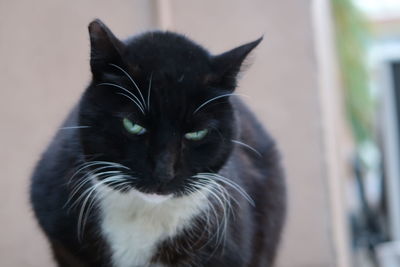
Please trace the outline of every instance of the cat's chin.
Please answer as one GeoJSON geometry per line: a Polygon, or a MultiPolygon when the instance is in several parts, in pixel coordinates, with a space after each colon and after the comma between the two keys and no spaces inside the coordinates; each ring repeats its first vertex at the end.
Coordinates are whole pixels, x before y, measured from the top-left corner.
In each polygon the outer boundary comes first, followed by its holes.
{"type": "Polygon", "coordinates": [[[139,191],[135,189],[132,189],[132,193],[137,195],[137,196],[145,201],[150,203],[157,204],[162,203],[172,198],[173,196],[172,194],[164,195],[153,193],[144,193],[139,191]]]}

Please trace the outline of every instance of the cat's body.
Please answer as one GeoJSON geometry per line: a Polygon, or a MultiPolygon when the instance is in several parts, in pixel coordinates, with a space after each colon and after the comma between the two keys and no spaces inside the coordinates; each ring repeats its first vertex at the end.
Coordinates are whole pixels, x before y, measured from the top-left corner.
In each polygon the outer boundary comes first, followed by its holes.
{"type": "MultiPolygon", "coordinates": [[[[285,189],[277,151],[273,141],[242,102],[233,98],[227,103],[224,94],[228,94],[229,90],[196,101],[190,111],[192,117],[196,113],[209,112],[189,121],[198,120],[201,128],[209,129],[203,139],[197,139],[202,131],[196,132],[194,141],[182,141],[178,130],[183,122],[173,117],[183,113],[176,105],[180,104],[188,106],[187,99],[180,99],[172,105],[173,97],[163,94],[162,78],[157,78],[157,65],[149,76],[154,80],[142,102],[138,93],[135,111],[142,116],[152,116],[150,107],[162,109],[163,116],[155,118],[157,126],[143,119],[139,124],[146,125],[146,134],[124,136],[106,111],[123,105],[116,105],[108,91],[101,92],[97,85],[105,79],[114,79],[114,83],[126,87],[121,81],[115,81],[118,73],[104,65],[97,67],[99,52],[115,53],[114,49],[95,43],[100,34],[107,33],[106,39],[99,38],[101,44],[114,36],[98,21],[91,24],[93,82],[79,103],[71,113],[43,156],[34,173],[31,191],[31,197],[35,213],[52,246],[53,251],[60,266],[144,267],[149,266],[213,266],[217,267],[272,266],[279,240],[285,213],[285,189]],[[158,128],[157,138],[151,135],[151,130],[158,128]],[[177,141],[175,148],[171,148],[175,136],[177,141]],[[140,152],[140,146],[145,146],[147,152],[140,152]],[[131,151],[127,142],[135,143],[131,151]],[[174,121],[180,121],[175,128],[174,121]],[[157,160],[150,159],[157,154],[157,160]]],[[[163,53],[168,71],[160,72],[162,77],[173,80],[176,68],[172,69],[167,55],[163,53]]],[[[176,46],[185,45],[180,36],[168,33],[156,33],[161,40],[178,39],[176,46]]],[[[229,77],[218,79],[221,88],[233,90],[235,78],[229,77]]],[[[175,74],[179,84],[184,79],[192,80],[190,70],[175,74]]],[[[235,77],[243,59],[256,44],[244,52],[233,72],[235,77]]],[[[195,74],[208,82],[216,78],[197,70],[195,74]]],[[[124,63],[111,61],[123,75],[131,76],[119,67],[124,63]]],[[[191,62],[192,68],[199,64],[199,60],[191,62]]],[[[116,40],[112,40],[113,46],[120,47],[116,40]]],[[[142,118],[134,114],[135,122],[142,118]]],[[[139,67],[143,72],[146,68],[143,64],[139,67]]],[[[140,71],[136,70],[136,77],[140,77],[140,71]]],[[[175,82],[173,87],[180,88],[175,82]]],[[[161,110],[156,110],[158,117],[161,110]]],[[[139,81],[139,87],[144,85],[139,81]]]]}

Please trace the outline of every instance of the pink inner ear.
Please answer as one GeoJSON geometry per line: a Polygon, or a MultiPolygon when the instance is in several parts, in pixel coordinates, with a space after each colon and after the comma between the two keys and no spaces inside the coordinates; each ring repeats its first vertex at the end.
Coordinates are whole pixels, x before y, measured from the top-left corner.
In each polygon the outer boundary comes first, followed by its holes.
{"type": "Polygon", "coordinates": [[[90,23],[88,27],[91,43],[92,49],[96,50],[100,49],[102,53],[112,52],[113,49],[115,53],[116,52],[121,53],[124,46],[122,42],[116,37],[114,35],[111,31],[103,22],[97,19],[90,23]]]}
{"type": "Polygon", "coordinates": [[[89,25],[89,32],[92,37],[96,38],[100,37],[98,36],[105,33],[104,32],[101,25],[99,20],[93,20],[89,25]]]}
{"type": "Polygon", "coordinates": [[[88,27],[89,31],[90,38],[93,40],[99,40],[115,42],[113,39],[117,39],[113,34],[111,31],[101,20],[97,19],[90,23],[88,27]]]}

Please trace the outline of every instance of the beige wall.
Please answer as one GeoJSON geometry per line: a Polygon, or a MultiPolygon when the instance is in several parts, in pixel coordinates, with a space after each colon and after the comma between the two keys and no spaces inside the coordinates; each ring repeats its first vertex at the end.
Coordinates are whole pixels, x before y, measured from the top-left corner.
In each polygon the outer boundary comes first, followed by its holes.
{"type": "Polygon", "coordinates": [[[89,1],[21,0],[1,0],[0,5],[0,117],[1,124],[0,157],[2,175],[0,179],[0,266],[14,267],[25,266],[51,266],[46,244],[33,219],[27,203],[27,189],[29,174],[40,153],[69,109],[76,101],[89,79],[87,23],[93,18],[99,17],[120,37],[154,28],[161,22],[173,29],[185,34],[217,53],[264,35],[264,41],[254,54],[254,63],[240,82],[240,90],[250,96],[248,102],[277,139],[281,148],[288,178],[290,209],[279,261],[280,267],[309,267],[330,266],[334,259],[328,223],[330,219],[324,164],[318,85],[317,66],[310,0],[255,0],[251,1],[227,0],[215,1],[211,0],[133,1],[115,1],[93,0],[89,1]]]}

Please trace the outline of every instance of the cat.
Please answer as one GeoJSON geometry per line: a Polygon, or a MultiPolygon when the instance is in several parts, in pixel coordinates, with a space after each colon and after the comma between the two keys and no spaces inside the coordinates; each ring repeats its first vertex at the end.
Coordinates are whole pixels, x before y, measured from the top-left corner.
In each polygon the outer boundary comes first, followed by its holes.
{"type": "Polygon", "coordinates": [[[38,223],[47,237],[58,266],[134,267],[157,266],[258,267],[273,266],[285,217],[286,198],[284,177],[279,154],[274,141],[234,91],[237,84],[237,77],[248,54],[261,42],[262,38],[218,55],[212,55],[199,45],[180,34],[160,31],[146,32],[121,42],[104,23],[97,19],[88,24],[91,49],[90,65],[92,80],[75,107],[71,111],[38,163],[32,176],[30,198],[38,223]]]}

